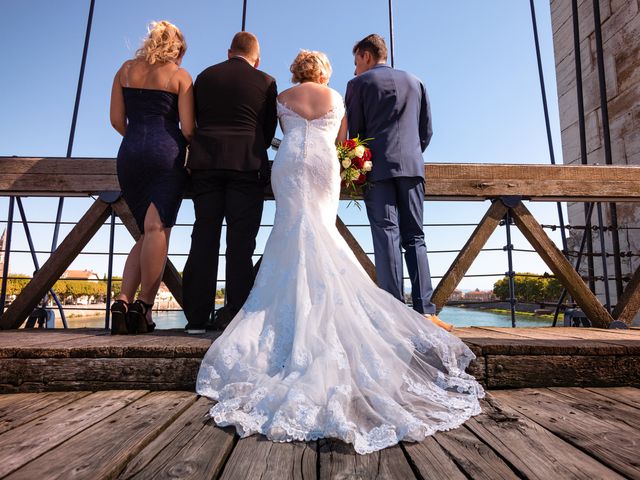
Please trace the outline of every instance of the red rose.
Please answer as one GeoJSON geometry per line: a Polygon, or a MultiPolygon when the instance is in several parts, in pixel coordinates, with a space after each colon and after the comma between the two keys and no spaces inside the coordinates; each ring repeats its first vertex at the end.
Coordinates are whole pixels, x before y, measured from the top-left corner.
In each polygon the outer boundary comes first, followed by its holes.
{"type": "Polygon", "coordinates": [[[367,161],[371,160],[371,156],[372,157],[370,149],[366,148],[364,154],[362,158],[363,161],[367,161]]]}
{"type": "Polygon", "coordinates": [[[365,175],[361,173],[358,178],[353,182],[358,185],[362,185],[364,184],[366,180],[366,176],[365,175]]]}
{"type": "Polygon", "coordinates": [[[355,141],[351,139],[348,139],[343,142],[343,146],[348,149],[350,150],[354,149],[357,145],[355,141]]]}
{"type": "Polygon", "coordinates": [[[362,169],[364,165],[364,158],[354,157],[355,158],[351,159],[353,167],[354,166],[358,169],[362,169]]]}

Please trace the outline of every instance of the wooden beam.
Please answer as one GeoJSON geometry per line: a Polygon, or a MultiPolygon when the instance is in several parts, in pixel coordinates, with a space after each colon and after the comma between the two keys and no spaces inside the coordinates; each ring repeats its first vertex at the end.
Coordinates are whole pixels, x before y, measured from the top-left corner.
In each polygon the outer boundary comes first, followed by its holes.
{"type": "MultiPolygon", "coordinates": [[[[482,200],[504,196],[518,195],[526,199],[544,201],[595,201],[599,200],[639,202],[640,166],[541,165],[530,164],[435,164],[425,164],[425,178],[429,186],[426,198],[437,200],[453,199],[462,200],[482,200]]],[[[119,191],[115,159],[109,158],[0,157],[0,195],[37,195],[66,196],[83,195],[105,191],[119,191]]],[[[265,198],[273,198],[269,189],[265,189],[265,198]]],[[[350,199],[346,191],[341,198],[350,199]]]]}
{"type": "Polygon", "coordinates": [[[477,256],[506,213],[508,208],[500,200],[496,200],[492,204],[463,247],[435,289],[431,300],[439,310],[443,307],[459,283],[464,277],[466,273],[477,256]]]}
{"type": "Polygon", "coordinates": [[[625,288],[620,298],[618,299],[617,304],[613,312],[613,317],[618,320],[622,321],[628,325],[632,323],[634,318],[640,309],[640,267],[638,267],[630,281],[625,288]]]}
{"type": "Polygon", "coordinates": [[[336,226],[339,232],[349,246],[363,268],[373,281],[377,284],[377,279],[375,266],[358,242],[342,221],[338,215],[336,218],[336,226]]]}
{"type": "Polygon", "coordinates": [[[599,328],[606,328],[614,320],[596,297],[587,287],[583,280],[545,232],[522,202],[519,202],[511,211],[516,224],[525,237],[561,282],[594,325],[599,328]]]}
{"type": "Polygon", "coordinates": [[[96,200],[63,241],[17,297],[0,318],[0,329],[17,329],[24,322],[46,293],[60,277],[108,218],[111,212],[111,208],[109,204],[100,200],[96,200]]]}
{"type": "MultiPolygon", "coordinates": [[[[183,308],[182,281],[181,275],[168,257],[163,275],[163,281],[174,297],[177,303],[183,308]]],[[[137,241],[141,234],[132,213],[123,198],[120,198],[111,205],[113,209],[119,217],[124,225],[135,240],[137,241]]]]}

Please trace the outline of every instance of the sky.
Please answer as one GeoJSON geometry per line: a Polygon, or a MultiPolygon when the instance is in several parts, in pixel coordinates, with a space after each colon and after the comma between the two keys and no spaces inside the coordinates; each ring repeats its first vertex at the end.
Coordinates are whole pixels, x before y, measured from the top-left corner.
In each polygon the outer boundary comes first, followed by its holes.
{"type": "MultiPolygon", "coordinates": [[[[434,135],[423,159],[428,163],[486,163],[549,164],[549,156],[537,68],[529,2],[522,0],[459,0],[451,3],[438,0],[397,0],[393,2],[395,67],[416,74],[426,85],[431,101],[434,135]]],[[[0,156],[65,156],[66,152],[90,0],[3,0],[0,4],[0,44],[10,46],[1,77],[0,156]]],[[[182,65],[194,77],[209,65],[225,60],[230,39],[241,28],[242,1],[97,0],[95,8],[72,157],[115,157],[122,137],[109,124],[109,96],[114,74],[125,60],[132,57],[145,35],[149,21],[166,19],[181,27],[189,46],[182,65]]],[[[337,1],[248,0],[246,29],[257,35],[261,45],[261,69],[275,77],[280,91],[291,87],[289,65],[301,48],[325,51],[333,65],[330,85],[343,95],[354,68],[351,48],[356,41],[374,31],[389,39],[388,1],[380,0],[337,1]]],[[[535,1],[556,160],[562,160],[549,4],[548,0],[535,1]]],[[[427,226],[424,230],[435,284],[455,258],[455,251],[465,244],[474,226],[427,226]]],[[[425,203],[425,224],[476,224],[489,206],[487,202],[429,202],[425,203]]],[[[109,230],[105,225],[70,268],[92,270],[103,276],[107,270],[107,257],[96,253],[107,251],[109,230]]],[[[343,202],[338,213],[346,224],[366,225],[351,229],[367,253],[373,249],[365,211],[343,202]]],[[[502,274],[507,270],[507,258],[503,251],[481,253],[469,271],[469,275],[502,274]]],[[[57,199],[27,198],[23,200],[28,221],[55,221],[57,199]]],[[[172,234],[169,257],[181,271],[190,245],[190,227],[177,225],[172,234]]],[[[120,276],[126,255],[134,242],[123,227],[116,228],[114,274],[120,276]]],[[[541,273],[550,270],[535,253],[514,252],[514,270],[541,273]]],[[[63,221],[76,222],[91,204],[91,198],[66,199],[63,221]]],[[[36,250],[50,250],[53,226],[34,223],[30,224],[36,250]]],[[[532,203],[527,205],[542,224],[558,224],[556,204],[532,203]]],[[[30,274],[34,267],[29,253],[12,252],[10,272],[30,274]]],[[[499,277],[467,277],[460,282],[461,289],[489,289],[499,277]]],[[[184,200],[178,218],[179,225],[193,223],[193,202],[184,200]]],[[[28,250],[22,225],[15,224],[12,250],[28,250]]],[[[485,247],[500,249],[506,242],[503,227],[493,235],[485,247]]],[[[262,224],[273,223],[274,202],[266,202],[262,224]]],[[[261,253],[270,229],[264,226],[259,233],[256,253],[261,253]]],[[[512,242],[517,249],[530,249],[527,241],[514,231],[512,242]]],[[[7,220],[8,199],[0,196],[0,220],[7,220]]],[[[73,226],[62,225],[61,240],[73,226]]],[[[559,244],[559,232],[550,232],[551,238],[559,244]]],[[[41,266],[47,253],[38,254],[41,266]]],[[[224,261],[218,277],[224,278],[224,261]]]]}

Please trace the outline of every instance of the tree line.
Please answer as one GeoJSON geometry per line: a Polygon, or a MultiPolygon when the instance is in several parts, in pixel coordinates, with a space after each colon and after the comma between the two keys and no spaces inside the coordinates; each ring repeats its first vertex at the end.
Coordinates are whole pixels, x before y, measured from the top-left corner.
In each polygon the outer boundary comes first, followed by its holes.
{"type": "MultiPolygon", "coordinates": [[[[556,277],[550,277],[536,276],[536,274],[525,272],[519,272],[514,276],[515,292],[515,297],[517,301],[531,303],[556,302],[560,296],[563,289],[561,282],[556,277]]],[[[493,292],[499,299],[504,301],[509,299],[509,278],[506,276],[494,283],[493,292]]]]}
{"type": "MultiPolygon", "coordinates": [[[[107,290],[107,282],[105,277],[102,281],[70,280],[60,279],[54,285],[53,289],[61,300],[68,299],[74,301],[81,297],[93,297],[98,301],[105,301],[107,290]]],[[[19,274],[10,274],[10,278],[7,281],[7,296],[18,296],[29,282],[30,280],[27,275],[19,274]]],[[[122,277],[112,277],[112,295],[116,296],[121,292],[122,277]]],[[[224,298],[225,288],[216,290],[216,298],[224,298]]],[[[0,277],[0,286],[2,281],[0,277]]]]}

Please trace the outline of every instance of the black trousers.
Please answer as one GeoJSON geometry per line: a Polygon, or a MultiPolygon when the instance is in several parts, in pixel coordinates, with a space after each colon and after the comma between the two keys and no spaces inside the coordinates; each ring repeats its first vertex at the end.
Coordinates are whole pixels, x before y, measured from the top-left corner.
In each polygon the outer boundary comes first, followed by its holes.
{"type": "Polygon", "coordinates": [[[244,172],[224,170],[201,170],[192,172],[191,183],[191,190],[194,196],[195,219],[190,250],[183,274],[183,292],[184,310],[190,328],[204,327],[214,306],[217,278],[220,242],[223,219],[227,221],[226,242],[226,290],[227,307],[233,316],[241,308],[248,296],[254,282],[254,273],[252,257],[256,244],[256,237],[259,230],[264,200],[264,185],[257,172],[244,172]]]}

